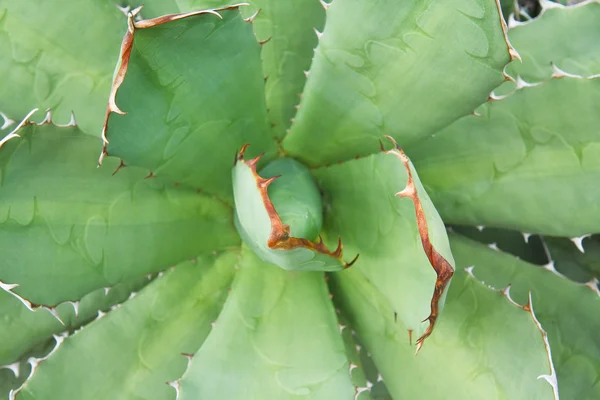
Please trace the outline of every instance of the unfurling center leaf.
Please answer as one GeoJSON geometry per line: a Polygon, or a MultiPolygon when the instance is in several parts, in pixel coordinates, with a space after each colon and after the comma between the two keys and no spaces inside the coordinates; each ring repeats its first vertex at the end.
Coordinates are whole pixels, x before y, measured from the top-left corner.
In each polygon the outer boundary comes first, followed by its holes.
{"type": "Polygon", "coordinates": [[[265,167],[259,176],[256,170],[260,157],[249,160],[244,160],[244,152],[247,146],[244,146],[238,155],[233,171],[233,188],[236,212],[235,221],[237,229],[245,243],[263,260],[287,270],[322,271],[335,271],[349,266],[354,262],[346,263],[342,260],[343,249],[340,240],[335,250],[329,250],[319,235],[322,225],[322,203],[319,190],[311,174],[307,168],[295,160],[284,158],[274,161],[265,167]]]}

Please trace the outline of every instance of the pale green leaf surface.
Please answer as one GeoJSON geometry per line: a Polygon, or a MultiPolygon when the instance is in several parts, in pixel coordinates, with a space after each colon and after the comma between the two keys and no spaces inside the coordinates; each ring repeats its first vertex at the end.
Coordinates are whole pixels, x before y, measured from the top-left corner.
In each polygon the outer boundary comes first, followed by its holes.
{"type": "Polygon", "coordinates": [[[296,112],[295,108],[300,102],[299,96],[303,90],[306,79],[304,71],[310,70],[311,63],[318,40],[314,30],[322,31],[325,21],[325,10],[318,0],[251,0],[252,8],[261,10],[252,24],[258,40],[269,40],[262,45],[261,55],[265,77],[266,102],[274,135],[280,139],[284,136],[296,112]]]}
{"type": "Polygon", "coordinates": [[[482,116],[464,117],[431,138],[407,149],[407,154],[411,156],[424,184],[445,222],[508,228],[525,232],[564,236],[575,236],[600,231],[600,162],[600,112],[600,79],[564,78],[550,80],[534,87],[525,87],[504,99],[488,103],[477,110],[482,116]]]}
{"type": "Polygon", "coordinates": [[[393,398],[445,400],[482,399],[496,400],[505,399],[553,399],[552,386],[538,376],[550,373],[550,366],[541,333],[528,312],[510,303],[502,293],[491,290],[458,269],[452,282],[442,316],[432,336],[426,340],[419,354],[415,356],[414,347],[409,344],[409,327],[399,318],[394,320],[394,310],[378,288],[356,269],[351,269],[332,276],[332,287],[335,302],[349,317],[363,345],[369,350],[382,377],[393,398]]]}
{"type": "Polygon", "coordinates": [[[0,368],[0,398],[5,400],[10,398],[10,392],[19,388],[31,373],[32,366],[28,361],[31,357],[36,358],[42,358],[49,354],[56,345],[56,341],[54,337],[51,337],[40,343],[22,355],[22,358],[18,361],[0,368]]]}
{"type": "Polygon", "coordinates": [[[94,289],[110,286],[135,277],[158,271],[200,254],[240,243],[232,222],[232,209],[213,198],[198,193],[194,190],[165,184],[157,178],[143,179],[148,172],[138,168],[126,167],[113,174],[120,162],[109,157],[101,169],[96,166],[96,156],[101,143],[99,138],[85,135],[76,127],[62,127],[46,124],[42,126],[27,125],[17,132],[23,137],[10,139],[0,150],[0,170],[2,181],[0,188],[0,246],[3,252],[0,267],[0,280],[9,284],[20,284],[14,291],[36,304],[53,305],[66,300],[77,300],[94,289]]]}
{"type": "Polygon", "coordinates": [[[393,136],[402,147],[426,137],[460,117],[470,113],[487,98],[491,90],[503,81],[502,69],[509,60],[508,49],[501,26],[501,16],[494,0],[403,1],[389,0],[368,1],[346,0],[332,2],[327,12],[327,22],[317,49],[295,121],[283,143],[285,151],[313,166],[340,161],[377,152],[379,148],[379,139],[383,133],[393,136]]]}
{"type": "Polygon", "coordinates": [[[581,5],[569,7],[555,7],[545,9],[540,16],[529,22],[517,25],[509,30],[509,38],[524,62],[516,60],[507,67],[507,73],[515,77],[519,74],[526,82],[538,82],[548,79],[553,73],[552,63],[568,73],[588,76],[600,73],[600,10],[600,1],[591,1],[581,5]]]}
{"type": "MultiPolygon", "coordinates": [[[[345,254],[359,254],[359,258],[350,269],[371,283],[379,291],[389,307],[397,314],[397,319],[414,332],[416,340],[424,331],[428,324],[422,322],[430,315],[430,305],[436,279],[436,274],[425,254],[418,231],[414,206],[410,199],[396,197],[396,193],[404,189],[407,181],[407,173],[402,163],[395,155],[381,153],[314,171],[317,180],[324,193],[324,234],[331,241],[341,236],[345,254]]],[[[453,265],[453,260],[448,244],[445,227],[419,181],[414,168],[412,172],[428,225],[430,240],[438,251],[453,265]]],[[[344,280],[347,272],[341,272],[339,279],[344,280]]]]}
{"type": "Polygon", "coordinates": [[[86,295],[76,304],[77,314],[72,303],[62,303],[56,307],[56,313],[64,325],[46,309],[29,310],[19,299],[4,291],[0,291],[0,360],[0,365],[10,364],[18,359],[28,351],[37,345],[46,341],[53,335],[78,328],[97,316],[98,311],[106,312],[113,306],[124,301],[134,292],[145,286],[150,280],[143,277],[119,284],[111,288],[106,292],[104,288],[95,291],[86,295]]]}
{"type": "Polygon", "coordinates": [[[177,380],[186,370],[187,360],[181,353],[195,353],[211,330],[211,323],[216,317],[225,299],[238,257],[237,253],[230,252],[222,255],[199,258],[197,263],[185,262],[144,288],[138,295],[107,315],[93,322],[74,335],[66,339],[48,360],[41,362],[32,378],[19,394],[18,399],[47,399],[49,392],[56,399],[111,399],[134,400],[173,399],[176,392],[164,382],[177,380]]]}
{"type": "Polygon", "coordinates": [[[304,399],[353,399],[354,389],[350,377],[346,355],[323,274],[316,272],[287,272],[273,265],[264,263],[247,248],[243,251],[239,270],[236,275],[231,292],[214,328],[200,349],[194,356],[188,370],[180,382],[181,393],[180,400],[195,399],[304,399]]]}
{"type": "Polygon", "coordinates": [[[600,235],[592,235],[594,236],[584,238],[581,242],[583,252],[578,248],[574,242],[567,238],[545,236],[543,240],[549,255],[554,263],[555,269],[569,278],[579,282],[588,282],[595,278],[600,277],[600,235]]]}
{"type": "Polygon", "coordinates": [[[272,231],[271,219],[258,186],[257,178],[251,168],[246,162],[238,161],[233,169],[233,187],[235,202],[235,223],[238,231],[243,240],[247,244],[266,262],[273,263],[286,270],[309,271],[335,271],[343,268],[343,262],[338,258],[303,247],[291,249],[273,249],[268,246],[269,238],[272,231]]]}
{"type": "MultiPolygon", "coordinates": [[[[457,235],[450,235],[451,246],[457,261],[457,267],[463,268],[474,266],[474,274],[488,284],[498,288],[503,288],[511,284],[510,294],[512,298],[521,304],[526,304],[529,290],[531,292],[536,316],[547,332],[555,368],[557,373],[560,398],[590,400],[600,398],[600,342],[596,333],[600,331],[600,298],[599,293],[586,286],[575,283],[550,271],[519,260],[510,255],[496,251],[457,235]]],[[[514,353],[518,364],[527,360],[525,353],[514,353]]]]}
{"type": "Polygon", "coordinates": [[[143,29],[137,29],[125,79],[117,93],[116,103],[127,115],[111,114],[107,125],[108,153],[123,159],[125,164],[146,167],[157,176],[163,176],[177,182],[215,194],[229,202],[232,197],[230,169],[236,152],[245,144],[251,144],[249,155],[267,152],[272,157],[277,147],[269,131],[264,95],[264,84],[260,58],[260,50],[249,23],[244,22],[238,10],[220,11],[223,18],[208,14],[194,16],[143,29]]]}
{"type": "Polygon", "coordinates": [[[76,114],[78,122],[82,130],[89,134],[100,136],[115,63],[122,37],[127,27],[125,17],[112,2],[91,0],[77,1],[53,0],[8,0],[0,3],[0,110],[16,118],[22,118],[34,107],[53,109],[58,121],[68,121],[73,110],[76,114]]]}

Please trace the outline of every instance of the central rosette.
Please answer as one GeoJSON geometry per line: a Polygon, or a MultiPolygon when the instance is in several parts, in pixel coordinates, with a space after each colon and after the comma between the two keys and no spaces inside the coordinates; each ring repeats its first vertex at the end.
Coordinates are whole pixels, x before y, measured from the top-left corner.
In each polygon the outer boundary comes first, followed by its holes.
{"type": "Polygon", "coordinates": [[[289,158],[277,159],[269,164],[258,173],[256,168],[260,157],[249,160],[244,159],[245,146],[238,155],[233,171],[233,188],[235,204],[235,221],[236,227],[243,241],[263,260],[277,265],[287,270],[309,270],[330,271],[339,270],[349,266],[355,261],[346,264],[342,259],[342,247],[340,239],[335,250],[331,251],[325,246],[320,235],[323,222],[323,210],[320,192],[308,168],[297,161],[289,158]]]}

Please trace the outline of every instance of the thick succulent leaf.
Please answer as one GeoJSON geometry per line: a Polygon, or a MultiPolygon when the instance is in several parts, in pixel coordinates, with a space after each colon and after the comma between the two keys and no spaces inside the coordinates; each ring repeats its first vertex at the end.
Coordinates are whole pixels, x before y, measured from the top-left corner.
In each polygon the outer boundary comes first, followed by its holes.
{"type": "MultiPolygon", "coordinates": [[[[446,262],[438,280],[424,248],[431,249],[432,245],[445,259],[453,263],[444,226],[418,179],[416,172],[412,170],[413,181],[422,207],[418,217],[426,223],[426,227],[418,226],[414,204],[409,200],[395,195],[407,186],[408,177],[406,168],[395,152],[382,153],[317,170],[313,173],[324,193],[324,233],[329,238],[336,238],[341,235],[344,242],[344,250],[349,254],[359,253],[358,261],[350,268],[353,272],[348,275],[344,271],[337,279],[344,281],[348,276],[370,282],[403,325],[414,331],[415,339],[421,337],[428,328],[432,328],[439,309],[443,304],[443,294],[436,289],[444,289],[452,273],[450,265],[446,262]],[[424,228],[430,243],[424,243],[419,231],[424,228]],[[426,323],[431,313],[434,318],[426,323]]],[[[440,262],[435,269],[443,267],[440,262]]]]}
{"type": "MultiPolygon", "coordinates": [[[[306,78],[304,71],[308,71],[318,41],[314,29],[321,31],[325,20],[325,7],[317,0],[250,0],[247,7],[241,8],[242,14],[251,19],[255,34],[261,45],[261,56],[265,80],[266,103],[274,137],[281,138],[289,127],[298,105],[306,78]]],[[[232,4],[232,1],[222,0],[156,0],[146,1],[141,12],[144,18],[151,18],[174,12],[188,12],[197,10],[223,7],[232,4]]]]}
{"type": "MultiPolygon", "coordinates": [[[[510,293],[514,300],[522,304],[526,302],[530,290],[537,318],[547,332],[559,385],[560,397],[564,399],[600,399],[600,344],[596,333],[600,331],[600,293],[595,285],[585,286],[570,281],[550,270],[538,267],[519,260],[507,254],[496,251],[457,235],[451,235],[451,246],[457,260],[457,266],[464,267],[474,266],[473,271],[475,275],[494,287],[501,288],[511,284],[510,293]]],[[[514,361],[519,364],[527,361],[526,353],[515,353],[514,361]]]]}
{"type": "Polygon", "coordinates": [[[237,253],[230,252],[222,255],[199,258],[196,263],[185,262],[144,288],[138,295],[107,315],[93,322],[65,340],[47,360],[40,362],[33,375],[18,394],[18,399],[46,399],[49,392],[59,399],[162,399],[174,397],[173,389],[164,382],[175,380],[184,373],[188,361],[181,353],[194,353],[211,331],[211,323],[217,315],[225,299],[238,257],[237,253]]]}
{"type": "Polygon", "coordinates": [[[509,302],[502,293],[492,290],[458,269],[448,295],[444,311],[434,334],[428,339],[420,353],[416,357],[410,342],[414,337],[406,324],[400,318],[396,319],[394,310],[380,290],[357,269],[352,268],[344,272],[333,275],[331,279],[335,302],[349,317],[361,341],[370,352],[393,398],[436,399],[553,399],[553,387],[538,376],[551,374],[550,364],[542,335],[530,313],[509,302]]]}
{"type": "Polygon", "coordinates": [[[309,70],[318,40],[314,30],[322,31],[325,20],[325,9],[319,0],[250,0],[254,9],[261,9],[253,23],[257,38],[262,41],[269,40],[262,45],[261,55],[266,82],[266,101],[270,120],[274,135],[281,139],[290,126],[300,100],[299,96],[303,90],[306,79],[305,72],[309,70]]]}
{"type": "Polygon", "coordinates": [[[120,162],[113,158],[107,159],[103,168],[97,168],[95,160],[101,142],[99,138],[85,135],[76,127],[58,127],[51,124],[33,125],[27,123],[16,133],[22,137],[11,137],[0,150],[0,170],[2,181],[0,188],[0,246],[3,252],[0,267],[0,281],[10,285],[19,284],[12,290],[34,303],[51,306],[66,300],[77,300],[94,289],[110,286],[135,277],[158,271],[200,254],[239,243],[232,221],[232,210],[218,200],[189,189],[164,184],[158,179],[143,179],[148,172],[138,168],[123,168],[113,175],[120,162]]]}
{"type": "Polygon", "coordinates": [[[32,311],[16,297],[0,289],[0,313],[3,322],[0,326],[0,366],[13,363],[33,348],[47,341],[55,334],[59,334],[66,331],[73,331],[96,317],[99,311],[106,312],[112,307],[123,302],[133,293],[144,287],[151,280],[144,277],[119,284],[111,288],[102,288],[87,295],[78,302],[72,303],[61,303],[51,312],[47,309],[36,309],[32,311]]]}
{"type": "Polygon", "coordinates": [[[595,235],[584,238],[580,237],[570,239],[566,238],[545,236],[543,239],[546,248],[556,270],[571,279],[583,283],[588,282],[596,278],[600,277],[600,235],[595,235]]]}
{"type": "MultiPolygon", "coordinates": [[[[266,178],[259,175],[256,170],[259,157],[249,160],[244,159],[244,147],[236,159],[236,164],[233,169],[233,187],[235,202],[235,221],[236,227],[242,239],[263,261],[274,264],[286,270],[307,271],[334,271],[339,270],[352,264],[343,262],[342,246],[339,240],[336,250],[332,251],[323,244],[322,240],[316,241],[304,237],[305,235],[296,236],[295,228],[302,224],[302,219],[292,227],[283,220],[271,200],[269,186],[274,182],[275,176],[266,178]]],[[[291,189],[305,189],[311,193],[302,193],[280,196],[284,200],[291,199],[288,203],[294,204],[297,198],[306,199],[304,219],[308,219],[312,213],[320,213],[322,208],[318,191],[308,171],[301,170],[301,175],[307,174],[310,181],[308,185],[305,179],[299,179],[288,183],[295,184],[295,188],[291,185],[291,189]]],[[[305,233],[312,229],[302,229],[305,233]]]]}
{"type": "Polygon", "coordinates": [[[285,151],[311,165],[336,162],[376,152],[379,148],[379,140],[382,133],[391,135],[403,146],[430,135],[454,120],[472,112],[474,108],[486,100],[491,90],[504,80],[502,69],[509,60],[509,47],[504,37],[502,17],[495,0],[409,1],[381,0],[375,1],[345,0],[332,2],[327,11],[327,23],[320,39],[295,121],[283,144],[285,151]]]}
{"type": "Polygon", "coordinates": [[[245,249],[231,292],[214,328],[200,349],[194,356],[188,370],[179,383],[180,400],[221,398],[226,399],[353,399],[354,388],[350,379],[349,367],[334,311],[322,272],[289,272],[261,261],[249,249],[245,249]]]}
{"type": "Polygon", "coordinates": [[[600,114],[600,79],[584,79],[564,77],[550,80],[534,87],[524,87],[500,101],[489,102],[477,110],[482,116],[468,116],[451,125],[432,138],[407,149],[426,187],[445,222],[509,228],[525,232],[564,236],[575,236],[600,231],[600,187],[597,183],[600,178],[600,114]]]}
{"type": "Polygon", "coordinates": [[[528,22],[521,23],[512,21],[509,36],[511,42],[522,58],[522,62],[516,61],[507,66],[507,73],[514,77],[521,76],[526,82],[537,82],[548,79],[553,73],[557,73],[552,64],[569,73],[588,76],[600,73],[600,22],[600,2],[593,0],[576,6],[563,7],[547,2],[543,12],[539,17],[528,22]]]}
{"type": "Polygon", "coordinates": [[[209,12],[173,20],[150,20],[135,22],[129,17],[130,29],[125,39],[107,114],[106,138],[109,142],[105,150],[110,154],[122,158],[125,164],[150,168],[156,176],[163,176],[175,181],[219,196],[229,202],[232,198],[230,167],[236,152],[243,144],[253,144],[250,153],[266,152],[273,155],[277,147],[269,131],[264,95],[264,84],[260,58],[260,47],[253,34],[251,24],[243,21],[238,8],[219,11],[220,17],[209,12]]]}
{"type": "Polygon", "coordinates": [[[76,112],[81,129],[89,134],[100,135],[106,102],[110,89],[115,60],[123,34],[126,30],[125,17],[112,2],[94,0],[71,2],[56,0],[35,0],[29,1],[10,0],[0,3],[0,109],[14,118],[22,118],[35,106],[42,108],[52,108],[59,120],[67,121],[72,111],[76,112]]]}

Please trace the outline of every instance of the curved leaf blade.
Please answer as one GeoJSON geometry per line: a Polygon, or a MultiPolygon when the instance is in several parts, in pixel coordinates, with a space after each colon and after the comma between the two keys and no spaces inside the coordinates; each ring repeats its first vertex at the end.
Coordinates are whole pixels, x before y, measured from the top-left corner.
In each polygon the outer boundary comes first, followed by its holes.
{"type": "Polygon", "coordinates": [[[51,124],[33,125],[26,122],[16,133],[22,136],[9,139],[0,150],[1,196],[4,200],[0,206],[0,244],[3,253],[0,265],[0,282],[20,285],[12,290],[34,303],[52,306],[64,300],[78,300],[90,291],[164,269],[203,253],[238,244],[239,240],[233,225],[231,209],[218,200],[190,189],[165,184],[157,178],[144,179],[148,172],[138,168],[128,167],[120,169],[117,159],[108,158],[104,168],[97,168],[94,158],[101,143],[99,138],[85,135],[76,127],[58,127],[51,124]]]}
{"type": "Polygon", "coordinates": [[[179,265],[143,289],[138,295],[107,315],[93,322],[75,334],[67,338],[48,359],[40,363],[32,376],[19,391],[18,399],[44,399],[50,393],[59,398],[95,399],[99,398],[122,399],[163,399],[174,395],[173,390],[165,382],[177,379],[185,370],[188,361],[181,353],[193,353],[198,349],[211,330],[211,325],[227,295],[227,290],[239,255],[229,251],[220,256],[211,256],[200,258],[197,263],[187,262],[179,265]]]}
{"type": "Polygon", "coordinates": [[[348,362],[323,274],[314,272],[291,273],[261,261],[248,249],[244,248],[238,272],[230,294],[213,330],[198,352],[194,356],[188,370],[179,383],[181,400],[203,398],[245,399],[250,398],[281,399],[347,399],[353,397],[354,389],[350,379],[348,362]]]}
{"type": "Polygon", "coordinates": [[[46,309],[38,309],[31,311],[16,297],[7,292],[0,290],[0,313],[3,319],[3,323],[0,327],[0,366],[10,364],[20,359],[24,361],[23,355],[52,338],[52,335],[59,334],[66,331],[72,331],[84,325],[97,316],[98,312],[106,312],[112,307],[125,301],[129,296],[149,283],[149,279],[145,277],[119,284],[111,288],[102,288],[86,295],[77,303],[62,303],[57,306],[54,315],[46,309]]]}
{"type": "Polygon", "coordinates": [[[451,223],[499,227],[558,236],[575,236],[600,231],[600,186],[596,185],[600,177],[600,115],[597,111],[600,100],[600,79],[564,78],[552,79],[537,86],[523,88],[501,100],[488,103],[477,110],[482,116],[465,117],[438,133],[435,137],[407,149],[426,187],[445,222],[451,223]]]}
{"type": "Polygon", "coordinates": [[[230,169],[232,160],[239,148],[248,142],[253,145],[251,153],[267,152],[267,158],[275,154],[276,145],[269,131],[264,95],[264,83],[260,59],[260,50],[249,23],[244,22],[238,9],[234,8],[215,11],[208,10],[185,18],[169,20],[145,20],[136,22],[130,15],[130,29],[124,41],[113,93],[116,97],[109,100],[106,125],[107,153],[123,159],[125,164],[148,168],[157,176],[163,176],[173,181],[217,195],[226,201],[232,201],[230,169]]]}
{"type": "Polygon", "coordinates": [[[336,162],[378,152],[380,135],[385,133],[392,136],[403,146],[426,137],[460,117],[470,113],[487,98],[491,90],[504,80],[502,70],[509,59],[509,48],[503,32],[503,21],[496,2],[491,0],[449,1],[402,1],[384,0],[365,2],[358,0],[333,1],[328,9],[325,29],[320,39],[295,121],[283,144],[285,152],[312,166],[336,162]]]}
{"type": "MultiPolygon", "coordinates": [[[[526,303],[530,291],[538,320],[547,331],[558,380],[560,397],[567,399],[593,399],[600,397],[600,385],[598,380],[600,368],[600,344],[593,332],[600,330],[600,293],[595,285],[590,287],[572,282],[554,272],[549,265],[550,271],[519,260],[507,254],[497,251],[457,235],[450,235],[452,250],[460,267],[474,267],[474,273],[488,284],[499,288],[511,284],[510,295],[519,303],[526,303]]],[[[526,359],[521,355],[517,355],[520,361],[526,359]]]]}
{"type": "Polygon", "coordinates": [[[397,398],[457,399],[474,398],[509,398],[554,399],[552,386],[538,376],[551,374],[548,357],[541,332],[532,319],[532,314],[510,303],[501,292],[491,290],[462,271],[458,270],[449,291],[444,311],[435,332],[416,357],[413,352],[410,328],[400,319],[394,319],[394,310],[379,290],[357,270],[350,269],[342,274],[332,275],[332,288],[335,302],[350,319],[360,340],[369,351],[392,397],[397,398]]]}
{"type": "Polygon", "coordinates": [[[553,64],[567,73],[588,76],[600,74],[600,41],[596,40],[600,35],[600,3],[596,1],[587,1],[575,6],[563,7],[558,6],[550,7],[546,6],[540,16],[528,22],[519,23],[514,21],[508,33],[510,41],[517,50],[522,58],[522,62],[517,61],[508,65],[506,70],[508,74],[515,77],[520,76],[527,82],[537,82],[545,80],[560,72],[553,69],[553,64]]]}
{"type": "MultiPolygon", "coordinates": [[[[397,195],[404,187],[409,188],[407,169],[395,150],[365,158],[315,170],[314,174],[324,194],[324,237],[332,238],[343,235],[345,251],[350,254],[359,253],[359,258],[349,270],[355,271],[350,276],[359,275],[376,287],[390,308],[394,310],[396,318],[414,332],[418,350],[423,339],[429,335],[443,304],[447,286],[452,273],[452,256],[449,249],[444,225],[420,183],[416,172],[411,168],[414,187],[419,197],[421,210],[416,214],[414,203],[397,195]],[[444,259],[445,263],[438,260],[430,261],[428,251],[432,250],[444,259]],[[426,242],[421,235],[421,230],[427,235],[426,242]],[[416,221],[422,218],[426,226],[416,221]]],[[[347,272],[342,272],[339,279],[343,281],[347,272]]]]}
{"type": "Polygon", "coordinates": [[[3,81],[0,87],[0,110],[16,118],[23,118],[34,106],[44,109],[53,109],[57,118],[62,121],[68,121],[72,111],[77,114],[78,122],[83,131],[97,136],[101,134],[106,99],[110,91],[115,57],[118,51],[121,38],[126,29],[125,17],[112,2],[82,1],[65,3],[59,0],[39,0],[24,2],[17,0],[10,0],[0,5],[0,72],[3,81]]]}

